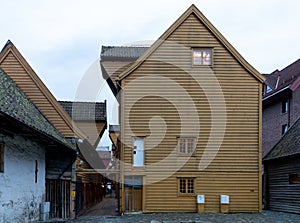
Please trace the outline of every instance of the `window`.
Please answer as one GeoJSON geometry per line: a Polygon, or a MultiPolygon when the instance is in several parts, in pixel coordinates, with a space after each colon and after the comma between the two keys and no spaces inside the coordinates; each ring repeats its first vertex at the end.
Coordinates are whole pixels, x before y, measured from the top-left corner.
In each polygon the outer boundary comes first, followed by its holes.
{"type": "Polygon", "coordinates": [[[136,167],[143,167],[144,165],[144,138],[134,138],[133,159],[133,166],[136,167]]]}
{"type": "Polygon", "coordinates": [[[289,184],[298,184],[299,182],[298,174],[289,174],[289,184]]]}
{"type": "Polygon", "coordinates": [[[195,193],[194,184],[194,178],[178,178],[178,190],[179,194],[183,195],[184,194],[193,194],[195,193]]]}
{"type": "Polygon", "coordinates": [[[266,87],[265,94],[269,93],[273,90],[272,89],[270,86],[266,85],[266,87]]]}
{"type": "Polygon", "coordinates": [[[198,49],[193,49],[193,65],[212,65],[212,50],[210,49],[204,49],[196,48],[198,49]]]}
{"type": "Polygon", "coordinates": [[[4,170],[4,144],[1,144],[0,142],[0,172],[2,172],[3,174],[4,170]]]}
{"type": "Polygon", "coordinates": [[[282,135],[284,135],[288,130],[288,125],[286,124],[284,125],[282,125],[282,135]]]}
{"type": "Polygon", "coordinates": [[[35,160],[35,183],[37,183],[38,179],[38,162],[39,161],[35,160]]]}
{"type": "Polygon", "coordinates": [[[284,99],[282,102],[282,113],[287,113],[289,109],[289,103],[288,99],[284,99]]]}
{"type": "Polygon", "coordinates": [[[194,152],[195,146],[195,139],[193,138],[179,138],[179,152],[185,154],[192,154],[194,152]]]}

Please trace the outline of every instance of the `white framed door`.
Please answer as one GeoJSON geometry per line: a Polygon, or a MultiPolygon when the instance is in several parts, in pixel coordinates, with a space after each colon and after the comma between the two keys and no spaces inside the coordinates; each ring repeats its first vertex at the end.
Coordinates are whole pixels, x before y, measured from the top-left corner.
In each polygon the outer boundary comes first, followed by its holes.
{"type": "Polygon", "coordinates": [[[144,138],[134,138],[134,142],[133,157],[133,166],[136,167],[140,167],[144,166],[144,138]]]}

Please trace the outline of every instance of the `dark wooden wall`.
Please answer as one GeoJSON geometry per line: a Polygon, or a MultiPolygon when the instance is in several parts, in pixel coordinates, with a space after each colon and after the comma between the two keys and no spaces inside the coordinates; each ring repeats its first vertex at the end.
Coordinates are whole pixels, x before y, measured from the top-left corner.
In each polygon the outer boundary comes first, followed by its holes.
{"type": "Polygon", "coordinates": [[[300,156],[296,156],[298,157],[283,158],[276,160],[269,161],[264,164],[265,170],[266,190],[266,208],[270,210],[277,211],[281,211],[300,214],[300,183],[296,184],[289,184],[289,174],[298,174],[300,177],[300,156]]]}

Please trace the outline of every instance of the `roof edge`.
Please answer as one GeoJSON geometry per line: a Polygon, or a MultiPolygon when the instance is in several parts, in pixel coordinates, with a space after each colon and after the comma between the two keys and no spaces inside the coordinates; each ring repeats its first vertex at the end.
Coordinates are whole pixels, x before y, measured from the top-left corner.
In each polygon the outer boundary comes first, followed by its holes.
{"type": "Polygon", "coordinates": [[[226,39],[214,26],[201,12],[193,3],[166,31],[161,35],[143,55],[130,67],[120,74],[117,80],[120,81],[125,78],[131,73],[156,50],[163,42],[165,40],[187,19],[190,15],[194,13],[199,20],[203,22],[206,27],[210,30],[225,47],[243,67],[255,77],[259,82],[263,83],[266,79],[238,53],[238,52],[226,39]]]}
{"type": "Polygon", "coordinates": [[[71,129],[74,134],[75,135],[82,138],[86,138],[87,136],[80,131],[74,124],[71,119],[68,115],[59,104],[56,99],[46,86],[38,76],[14,44],[9,40],[4,47],[0,53],[0,63],[2,62],[9,53],[9,52],[13,53],[13,54],[23,67],[25,70],[35,83],[41,90],[44,94],[46,98],[50,101],[51,104],[55,109],[61,116],[65,122],[67,126],[71,129]]]}
{"type": "MultiPolygon", "coordinates": [[[[300,116],[299,116],[296,121],[292,124],[293,125],[289,127],[288,130],[278,141],[272,148],[263,158],[262,160],[264,161],[262,162],[276,159],[281,158],[281,157],[269,158],[269,159],[267,158],[269,155],[282,140],[284,140],[284,139],[288,134],[289,131],[296,125],[299,120],[300,122],[300,116]]],[[[285,156],[281,156],[283,157],[286,157],[299,154],[300,153],[296,153],[294,154],[290,154],[285,156]]]]}

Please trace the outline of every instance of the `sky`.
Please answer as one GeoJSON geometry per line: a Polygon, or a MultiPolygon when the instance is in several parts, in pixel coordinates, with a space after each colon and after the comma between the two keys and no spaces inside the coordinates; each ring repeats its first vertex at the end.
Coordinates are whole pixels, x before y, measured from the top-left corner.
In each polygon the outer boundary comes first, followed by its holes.
{"type": "MultiPolygon", "coordinates": [[[[294,0],[253,0],[249,1],[233,0],[154,0],[150,1],[134,0],[111,0],[107,1],[99,0],[9,0],[0,0],[1,9],[0,32],[0,48],[10,39],[29,63],[42,80],[58,100],[90,100],[102,101],[107,100],[109,124],[117,124],[117,113],[112,109],[116,104],[112,101],[113,97],[101,76],[99,65],[99,58],[102,45],[127,45],[135,42],[149,40],[156,40],[191,4],[195,4],[200,10],[250,64],[262,73],[270,73],[275,70],[283,68],[300,58],[300,26],[300,1],[294,0]],[[91,85],[96,88],[91,95],[85,95],[84,87],[91,85]],[[89,75],[95,78],[88,79],[89,75]]],[[[102,144],[110,143],[105,139],[102,144]]]]}

